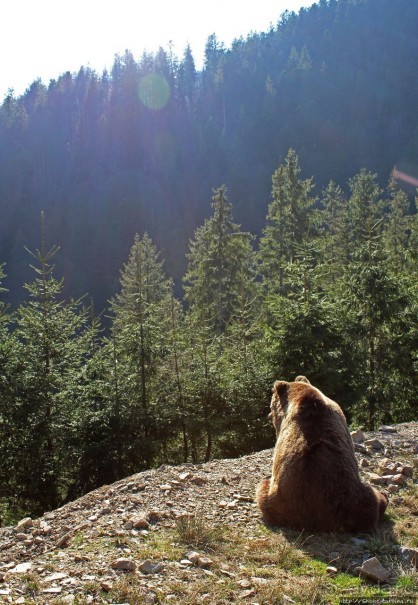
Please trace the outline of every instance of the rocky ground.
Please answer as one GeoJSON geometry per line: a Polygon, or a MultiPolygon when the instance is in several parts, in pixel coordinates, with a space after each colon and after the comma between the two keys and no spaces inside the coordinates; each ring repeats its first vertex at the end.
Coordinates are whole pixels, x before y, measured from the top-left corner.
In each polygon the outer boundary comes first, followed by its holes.
{"type": "Polygon", "coordinates": [[[418,588],[415,574],[418,563],[418,497],[417,482],[418,426],[418,422],[386,427],[373,433],[354,432],[353,439],[362,475],[388,494],[390,501],[386,521],[374,536],[306,536],[290,531],[273,531],[262,524],[254,499],[255,488],[260,479],[270,474],[272,449],[236,459],[218,460],[199,465],[164,466],[134,475],[109,486],[104,486],[38,519],[23,519],[14,527],[0,529],[0,602],[19,603],[131,603],[232,603],[337,603],[338,594],[379,594],[394,594],[412,598],[418,588]],[[314,583],[317,591],[312,598],[314,583]]]}

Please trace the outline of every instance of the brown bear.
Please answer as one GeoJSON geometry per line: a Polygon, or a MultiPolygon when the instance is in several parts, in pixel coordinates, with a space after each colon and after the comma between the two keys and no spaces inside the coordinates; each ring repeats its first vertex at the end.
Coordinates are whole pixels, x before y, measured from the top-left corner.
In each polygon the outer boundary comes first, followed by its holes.
{"type": "Polygon", "coordinates": [[[270,416],[276,431],[277,439],[273,457],[272,477],[264,480],[258,486],[256,498],[264,519],[267,523],[301,530],[327,532],[369,532],[373,530],[387,507],[387,498],[369,485],[361,482],[353,444],[344,415],[339,405],[310,384],[306,377],[300,376],[294,382],[276,381],[274,385],[270,416]]]}

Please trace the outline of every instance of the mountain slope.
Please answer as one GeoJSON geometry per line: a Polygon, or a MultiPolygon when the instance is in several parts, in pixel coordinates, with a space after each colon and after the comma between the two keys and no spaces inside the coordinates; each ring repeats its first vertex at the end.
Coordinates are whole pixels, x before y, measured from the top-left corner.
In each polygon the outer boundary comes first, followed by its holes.
{"type": "MultiPolygon", "coordinates": [[[[268,450],[235,460],[221,460],[199,465],[165,466],[129,477],[110,486],[105,486],[36,520],[24,519],[14,528],[0,529],[0,599],[15,603],[166,603],[230,603],[245,599],[252,602],[338,603],[338,597],[383,595],[414,596],[418,587],[407,551],[400,551],[400,547],[417,547],[418,519],[416,515],[418,496],[416,479],[408,479],[405,486],[390,490],[390,504],[386,518],[373,536],[327,535],[309,535],[288,530],[273,531],[262,524],[253,499],[256,483],[270,471],[272,451],[268,450]],[[358,578],[358,565],[376,555],[391,575],[379,590],[374,582],[358,578]]],[[[356,446],[364,452],[357,454],[364,472],[375,470],[382,476],[382,465],[388,465],[388,459],[405,463],[415,460],[418,449],[418,422],[392,426],[391,431],[370,433],[365,437],[377,439],[382,446],[356,446]]]]}

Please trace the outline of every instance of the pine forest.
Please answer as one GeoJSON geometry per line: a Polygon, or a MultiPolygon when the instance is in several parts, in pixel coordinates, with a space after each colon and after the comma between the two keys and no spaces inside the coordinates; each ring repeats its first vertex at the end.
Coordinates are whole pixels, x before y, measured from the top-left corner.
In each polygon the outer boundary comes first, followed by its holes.
{"type": "Polygon", "coordinates": [[[413,0],[322,0],[308,9],[282,15],[270,31],[238,40],[228,49],[213,35],[207,39],[204,68],[198,72],[189,46],[180,60],[169,49],[135,59],[129,51],[116,57],[111,72],[100,74],[82,66],[77,74],[65,73],[46,85],[36,80],[20,98],[9,91],[0,107],[0,516],[4,523],[55,508],[99,486],[164,463],[200,462],[238,456],[273,446],[274,435],[267,417],[273,380],[302,374],[343,407],[349,424],[369,428],[417,419],[418,337],[418,224],[417,220],[418,132],[416,61],[418,57],[418,4],[413,0]]]}

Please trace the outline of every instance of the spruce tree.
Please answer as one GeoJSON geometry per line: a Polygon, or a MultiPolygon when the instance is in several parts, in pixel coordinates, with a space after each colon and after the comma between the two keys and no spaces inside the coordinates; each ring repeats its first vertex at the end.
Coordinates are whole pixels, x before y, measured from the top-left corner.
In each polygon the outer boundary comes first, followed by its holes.
{"type": "Polygon", "coordinates": [[[114,367],[118,368],[119,376],[118,396],[125,416],[132,429],[128,439],[124,436],[124,448],[129,448],[130,468],[150,467],[155,451],[154,433],[160,420],[157,402],[157,382],[158,368],[165,353],[165,336],[170,324],[170,316],[167,312],[171,303],[171,283],[164,275],[159,255],[149,236],[146,234],[141,238],[136,234],[128,261],[120,274],[121,290],[111,302],[111,310],[114,316],[112,330],[115,348],[114,357],[114,367]]]}
{"type": "Polygon", "coordinates": [[[314,186],[312,179],[300,180],[299,176],[301,171],[298,158],[294,150],[290,149],[288,153],[284,164],[280,165],[273,175],[272,180],[272,201],[269,206],[267,217],[267,224],[260,242],[260,268],[265,293],[272,293],[287,294],[285,266],[294,259],[297,251],[297,246],[313,235],[312,210],[315,200],[311,196],[311,192],[314,186]]]}
{"type": "Polygon", "coordinates": [[[206,321],[211,322],[217,335],[222,334],[233,313],[233,308],[242,290],[246,288],[251,288],[251,277],[253,273],[253,253],[251,243],[253,237],[250,233],[241,231],[240,226],[234,223],[232,217],[232,207],[226,195],[226,188],[223,186],[214,191],[212,201],[213,215],[205,221],[203,225],[196,230],[194,239],[190,243],[190,250],[188,256],[189,264],[184,280],[185,298],[190,310],[204,316],[206,321]]]}
{"type": "Polygon", "coordinates": [[[8,361],[8,371],[14,378],[14,384],[0,413],[5,439],[1,439],[2,457],[14,462],[7,476],[2,477],[6,495],[33,514],[53,508],[65,499],[69,487],[74,460],[72,456],[71,442],[74,402],[65,398],[64,393],[79,371],[87,354],[85,331],[86,315],[78,301],[65,302],[62,298],[62,280],[58,281],[53,275],[53,260],[58,250],[54,245],[48,252],[45,246],[45,236],[43,227],[40,249],[30,253],[35,262],[32,266],[36,276],[33,282],[25,285],[30,298],[18,308],[16,315],[14,335],[17,345],[17,353],[8,361]]]}

